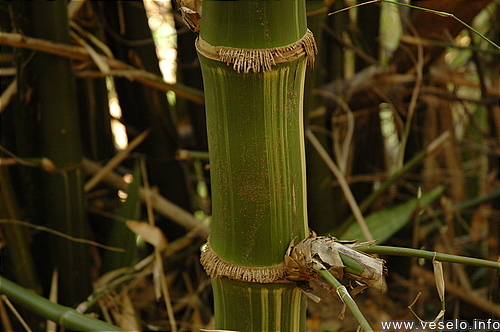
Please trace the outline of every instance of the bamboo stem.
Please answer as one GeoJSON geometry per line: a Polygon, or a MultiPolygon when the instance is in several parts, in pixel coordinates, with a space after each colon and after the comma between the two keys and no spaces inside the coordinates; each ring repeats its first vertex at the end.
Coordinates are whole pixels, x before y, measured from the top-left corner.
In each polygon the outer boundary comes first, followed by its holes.
{"type": "Polygon", "coordinates": [[[347,305],[365,332],[373,332],[373,330],[355,302],[350,295],[345,286],[340,283],[328,270],[320,270],[319,273],[332,287],[334,287],[337,293],[344,304],[347,305]]]}
{"type": "Polygon", "coordinates": [[[69,329],[80,331],[125,331],[115,326],[79,313],[73,309],[58,304],[48,300],[20,286],[1,276],[0,277],[0,293],[5,295],[14,302],[45,318],[49,319],[69,329]]]}
{"type": "MultiPolygon", "coordinates": [[[[86,218],[80,162],[83,154],[83,150],[76,96],[76,84],[71,68],[71,60],[46,53],[39,53],[27,65],[33,72],[34,80],[32,86],[39,115],[37,123],[38,152],[54,162],[56,169],[54,173],[41,172],[39,185],[41,206],[36,212],[36,218],[32,223],[50,225],[53,229],[76,238],[87,238],[89,234],[89,225],[86,218]]],[[[49,255],[48,269],[58,268],[59,273],[59,302],[66,306],[82,300],[91,292],[90,254],[88,246],[50,235],[44,236],[49,255]]],[[[40,38],[49,38],[60,43],[65,43],[70,41],[66,2],[61,0],[48,2],[34,2],[30,4],[32,17],[33,34],[40,38]]]]}
{"type": "Polygon", "coordinates": [[[212,231],[210,237],[210,246],[213,259],[205,261],[206,271],[213,271],[209,264],[222,264],[219,270],[226,272],[212,278],[215,304],[215,328],[223,330],[256,331],[305,331],[305,296],[294,284],[277,282],[271,277],[282,262],[289,243],[294,238],[301,240],[307,236],[307,229],[303,117],[302,113],[304,80],[306,61],[312,62],[316,48],[312,35],[306,28],[305,1],[282,2],[277,0],[265,1],[248,0],[244,1],[208,1],[203,3],[203,15],[200,34],[196,44],[203,75],[205,90],[212,191],[212,231]]]}
{"type": "Polygon", "coordinates": [[[385,246],[380,246],[375,245],[371,246],[357,246],[353,248],[366,253],[388,255],[402,256],[423,258],[432,261],[433,259],[444,262],[458,263],[463,264],[483,267],[500,270],[500,262],[491,261],[475,258],[439,253],[430,251],[408,248],[385,246]]]}

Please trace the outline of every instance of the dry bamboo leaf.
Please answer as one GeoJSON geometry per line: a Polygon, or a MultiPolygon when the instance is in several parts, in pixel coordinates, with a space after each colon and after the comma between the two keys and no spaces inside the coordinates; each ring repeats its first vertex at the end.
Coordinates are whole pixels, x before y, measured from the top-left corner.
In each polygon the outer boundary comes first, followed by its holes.
{"type": "Polygon", "coordinates": [[[183,20],[190,30],[196,33],[200,32],[200,26],[202,11],[202,0],[179,0],[179,11],[181,12],[183,20]]]}
{"type": "Polygon", "coordinates": [[[143,237],[145,241],[149,243],[159,250],[166,249],[168,242],[161,229],[156,226],[149,224],[149,223],[131,220],[128,220],[126,223],[127,227],[135,233],[143,237]]]}
{"type": "Polygon", "coordinates": [[[440,300],[440,301],[444,301],[445,297],[445,285],[443,269],[442,264],[440,261],[432,260],[434,272],[436,286],[440,300]]]}

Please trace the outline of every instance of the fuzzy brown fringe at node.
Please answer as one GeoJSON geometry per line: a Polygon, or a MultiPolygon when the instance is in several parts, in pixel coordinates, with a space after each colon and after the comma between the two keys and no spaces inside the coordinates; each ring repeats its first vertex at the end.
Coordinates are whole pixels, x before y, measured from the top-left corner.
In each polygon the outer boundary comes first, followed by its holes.
{"type": "Polygon", "coordinates": [[[285,273],[283,262],[277,265],[264,267],[247,267],[231,263],[221,258],[213,251],[208,241],[204,250],[202,251],[200,261],[206,272],[210,277],[215,278],[227,277],[227,278],[239,281],[258,283],[292,283],[284,279],[285,273]]]}
{"type": "Polygon", "coordinates": [[[249,73],[251,71],[255,73],[262,71],[271,70],[272,66],[293,61],[304,55],[307,56],[308,63],[312,65],[314,64],[317,48],[313,33],[308,29],[306,33],[300,40],[288,45],[273,48],[259,49],[247,49],[218,46],[212,46],[199,36],[196,42],[196,47],[199,53],[208,58],[217,61],[223,62],[229,65],[233,64],[233,69],[239,72],[249,73]]]}
{"type": "Polygon", "coordinates": [[[218,256],[212,249],[208,241],[204,250],[202,251],[200,261],[206,272],[212,278],[226,277],[238,281],[258,283],[290,283],[297,282],[298,284],[319,278],[319,270],[329,270],[332,275],[339,279],[343,278],[345,266],[341,258],[342,255],[356,261],[362,269],[359,274],[346,273],[348,277],[377,290],[384,291],[386,287],[383,276],[387,272],[383,260],[355,250],[356,245],[372,245],[374,241],[358,244],[354,241],[340,241],[333,237],[318,236],[312,231],[306,239],[296,243],[292,240],[284,257],[284,261],[278,265],[262,267],[247,267],[231,263],[218,256]]]}

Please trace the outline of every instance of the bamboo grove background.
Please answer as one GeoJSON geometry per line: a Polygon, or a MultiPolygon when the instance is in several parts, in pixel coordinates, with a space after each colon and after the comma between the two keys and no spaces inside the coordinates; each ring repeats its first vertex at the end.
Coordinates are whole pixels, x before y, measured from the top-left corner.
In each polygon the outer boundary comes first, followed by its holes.
{"type": "MultiPolygon", "coordinates": [[[[31,291],[83,313],[98,314],[100,318],[128,330],[171,330],[188,331],[211,326],[213,313],[210,283],[198,261],[200,247],[208,236],[210,216],[210,176],[201,73],[194,46],[195,35],[184,26],[178,11],[166,2],[145,2],[135,1],[1,2],[0,7],[1,80],[0,223],[1,275],[31,291]],[[159,64],[167,44],[176,51],[176,83],[164,83],[159,64]],[[129,147],[117,147],[115,125],[124,127],[129,147]],[[50,41],[74,46],[57,49],[50,41]],[[152,34],[148,21],[156,26],[152,34]]],[[[355,1],[307,1],[308,26],[315,34],[319,49],[315,69],[307,69],[305,107],[308,212],[310,229],[344,239],[380,239],[378,243],[497,260],[499,252],[500,71],[499,50],[454,18],[380,1],[329,15],[357,2],[355,1]],[[372,234],[360,231],[341,183],[347,182],[372,234]],[[333,160],[341,175],[335,177],[328,165],[333,160]],[[323,152],[311,142],[320,141],[323,152]]],[[[388,293],[367,292],[355,298],[370,322],[414,318],[407,307],[421,293],[413,308],[422,318],[433,319],[442,305],[435,291],[431,266],[416,259],[386,256],[388,293]]],[[[500,317],[499,275],[488,269],[445,264],[448,319],[496,318],[500,317]]],[[[414,5],[453,14],[499,45],[500,2],[491,0],[410,1],[414,5]]],[[[348,313],[343,321],[337,318],[343,307],[325,289],[317,288],[324,301],[308,306],[308,329],[319,331],[354,331],[357,325],[348,313]]],[[[3,296],[0,305],[3,332],[22,329],[22,324],[9,308],[9,301],[3,296]]],[[[15,306],[30,329],[44,331],[48,323],[26,309],[15,306]]]]}

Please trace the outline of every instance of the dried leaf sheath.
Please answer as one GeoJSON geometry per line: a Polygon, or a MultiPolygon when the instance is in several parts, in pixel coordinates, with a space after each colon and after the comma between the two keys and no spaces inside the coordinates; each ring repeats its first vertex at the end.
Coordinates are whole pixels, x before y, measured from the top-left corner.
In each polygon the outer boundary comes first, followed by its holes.
{"type": "Polygon", "coordinates": [[[262,71],[271,70],[272,66],[279,64],[290,62],[305,55],[309,63],[313,66],[317,49],[313,34],[309,29],[306,33],[300,40],[288,45],[273,48],[261,49],[247,49],[216,46],[212,46],[200,37],[196,40],[196,47],[199,53],[205,57],[216,61],[220,61],[229,65],[233,65],[233,69],[239,72],[249,73],[251,71],[255,73],[262,71]]]}
{"type": "MultiPolygon", "coordinates": [[[[383,278],[386,271],[383,260],[382,260],[352,249],[358,245],[355,241],[340,241],[333,237],[317,237],[313,231],[308,238],[297,243],[291,243],[284,260],[286,273],[286,278],[290,280],[310,280],[318,277],[318,271],[323,270],[329,270],[334,277],[341,279],[346,271],[348,277],[368,286],[376,289],[380,291],[384,291],[386,286],[383,278]],[[349,272],[342,260],[348,260],[359,266],[358,274],[349,272]]],[[[371,243],[365,243],[360,245],[373,244],[371,243]]]]}

